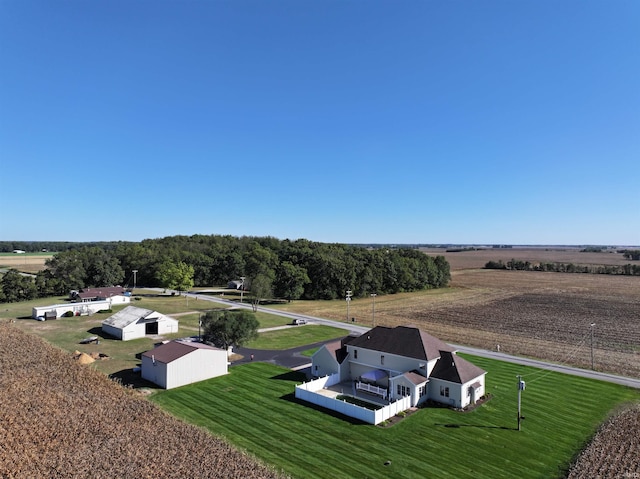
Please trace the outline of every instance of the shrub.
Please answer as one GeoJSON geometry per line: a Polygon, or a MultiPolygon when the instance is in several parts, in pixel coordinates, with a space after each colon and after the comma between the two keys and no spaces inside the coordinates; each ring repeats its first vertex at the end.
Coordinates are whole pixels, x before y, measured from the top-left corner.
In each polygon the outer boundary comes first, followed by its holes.
{"type": "Polygon", "coordinates": [[[74,316],[74,312],[72,311],[67,311],[61,315],[64,317],[72,317],[74,316]]]}

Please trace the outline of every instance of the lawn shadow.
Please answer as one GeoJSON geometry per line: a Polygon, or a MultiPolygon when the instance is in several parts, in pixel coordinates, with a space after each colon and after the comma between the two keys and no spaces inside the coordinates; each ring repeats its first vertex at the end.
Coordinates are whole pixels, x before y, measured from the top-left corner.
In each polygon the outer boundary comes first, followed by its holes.
{"type": "Polygon", "coordinates": [[[370,424],[360,420],[343,414],[303,400],[296,398],[294,393],[288,393],[279,397],[281,398],[279,399],[292,403],[311,409],[356,426],[370,426],[370,424]]]}
{"type": "Polygon", "coordinates": [[[292,382],[300,383],[301,382],[306,382],[307,378],[306,374],[296,371],[288,371],[288,372],[273,376],[270,379],[287,381],[292,382]]]}
{"type": "Polygon", "coordinates": [[[449,428],[460,428],[464,427],[477,428],[496,429],[509,430],[517,430],[517,428],[510,427],[504,426],[489,426],[470,424],[448,423],[444,424],[438,423],[434,423],[434,426],[449,428]]]}

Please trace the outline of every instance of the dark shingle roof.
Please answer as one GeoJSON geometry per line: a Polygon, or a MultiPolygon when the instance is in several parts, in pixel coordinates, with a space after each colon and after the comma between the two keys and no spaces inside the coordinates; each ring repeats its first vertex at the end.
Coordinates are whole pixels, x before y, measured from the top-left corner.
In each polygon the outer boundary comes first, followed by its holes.
{"type": "Polygon", "coordinates": [[[378,326],[365,333],[349,342],[349,346],[357,347],[428,361],[440,357],[441,351],[454,351],[455,349],[437,338],[417,328],[401,326],[391,328],[378,326]]]}
{"type": "Polygon", "coordinates": [[[461,384],[465,383],[486,373],[487,372],[466,360],[449,351],[442,351],[440,357],[431,373],[430,377],[461,384]]]}

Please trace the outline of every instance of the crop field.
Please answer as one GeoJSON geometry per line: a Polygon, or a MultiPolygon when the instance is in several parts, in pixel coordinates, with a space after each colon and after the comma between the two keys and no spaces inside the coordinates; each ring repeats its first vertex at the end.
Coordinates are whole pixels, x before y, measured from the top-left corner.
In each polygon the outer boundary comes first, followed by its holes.
{"type": "Polygon", "coordinates": [[[444,249],[438,248],[421,248],[421,251],[433,256],[442,254],[450,264],[452,270],[474,269],[481,268],[489,261],[501,261],[505,264],[512,259],[532,262],[530,263],[545,262],[572,263],[576,265],[596,264],[601,265],[624,265],[630,263],[629,259],[624,258],[622,254],[611,250],[599,252],[583,252],[577,247],[516,247],[501,249],[483,249],[453,252],[448,252],[444,249]]]}
{"type": "Polygon", "coordinates": [[[0,431],[0,477],[11,479],[39,477],[100,478],[134,477],[139,478],[175,477],[244,478],[278,478],[282,475],[226,442],[197,427],[189,425],[167,414],[134,391],[122,387],[96,371],[73,362],[68,355],[35,336],[24,332],[3,321],[0,325],[0,431]]]}
{"type": "Polygon", "coordinates": [[[39,253],[28,253],[22,254],[4,253],[0,255],[0,268],[15,269],[22,272],[34,274],[44,269],[46,260],[50,259],[54,255],[50,253],[43,254],[39,253]]]}

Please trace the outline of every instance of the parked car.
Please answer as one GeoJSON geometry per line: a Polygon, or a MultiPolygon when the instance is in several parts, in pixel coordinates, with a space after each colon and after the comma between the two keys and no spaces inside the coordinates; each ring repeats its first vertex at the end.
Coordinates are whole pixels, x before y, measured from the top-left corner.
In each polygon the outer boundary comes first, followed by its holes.
{"type": "Polygon", "coordinates": [[[36,320],[39,321],[45,321],[45,317],[43,316],[37,316],[36,320]]]}
{"type": "Polygon", "coordinates": [[[304,319],[294,319],[292,323],[294,325],[302,325],[306,324],[306,320],[304,319]]]}

